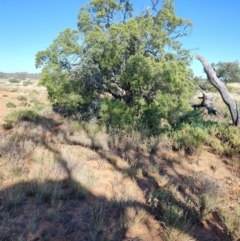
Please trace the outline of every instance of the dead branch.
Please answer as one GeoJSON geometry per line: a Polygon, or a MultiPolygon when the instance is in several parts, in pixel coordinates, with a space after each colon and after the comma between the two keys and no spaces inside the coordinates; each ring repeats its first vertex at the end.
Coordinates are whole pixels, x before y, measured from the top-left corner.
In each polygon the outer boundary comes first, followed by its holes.
{"type": "Polygon", "coordinates": [[[215,72],[212,67],[205,58],[197,54],[195,54],[195,56],[202,64],[207,75],[209,81],[219,92],[224,102],[228,107],[229,110],[231,114],[232,121],[234,125],[238,126],[239,122],[239,115],[237,103],[235,102],[229,94],[227,89],[224,83],[218,79],[215,72]]]}
{"type": "Polygon", "coordinates": [[[194,109],[195,110],[199,108],[204,107],[208,110],[208,114],[212,114],[216,115],[217,114],[217,110],[213,109],[212,104],[212,98],[208,97],[203,91],[200,87],[198,87],[201,92],[202,92],[202,96],[197,98],[202,99],[202,102],[199,104],[193,104],[192,106],[194,109]]]}

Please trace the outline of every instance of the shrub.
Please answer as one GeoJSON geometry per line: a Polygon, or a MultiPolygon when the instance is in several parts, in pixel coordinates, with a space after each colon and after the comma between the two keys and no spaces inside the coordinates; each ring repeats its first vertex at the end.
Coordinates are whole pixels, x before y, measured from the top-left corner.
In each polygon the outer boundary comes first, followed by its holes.
{"type": "Polygon", "coordinates": [[[27,101],[27,98],[25,96],[21,95],[16,98],[20,101],[27,101]]]}
{"type": "Polygon", "coordinates": [[[224,155],[228,157],[233,157],[239,155],[240,151],[240,137],[239,139],[240,133],[240,129],[233,126],[229,126],[225,124],[218,124],[211,126],[208,130],[209,134],[214,138],[209,139],[208,143],[212,149],[212,150],[221,155],[224,155]],[[215,139],[218,138],[218,140],[215,139]]]}
{"type": "Polygon", "coordinates": [[[22,102],[18,105],[24,107],[30,106],[30,104],[29,104],[25,101],[23,102],[22,102]]]}
{"type": "Polygon", "coordinates": [[[9,79],[9,82],[12,83],[20,83],[20,80],[18,80],[14,78],[15,79],[9,79]]]}
{"type": "Polygon", "coordinates": [[[177,149],[183,150],[188,154],[193,154],[201,148],[202,146],[206,141],[208,137],[208,134],[206,129],[203,129],[199,127],[192,127],[192,126],[188,124],[184,124],[181,130],[178,130],[174,132],[172,132],[171,136],[174,144],[173,144],[176,150],[177,149]]]}
{"type": "Polygon", "coordinates": [[[13,124],[18,122],[21,121],[35,121],[39,118],[40,118],[37,112],[33,110],[19,110],[21,111],[16,111],[12,112],[5,117],[4,120],[6,122],[9,124],[13,124]]]}
{"type": "Polygon", "coordinates": [[[13,103],[12,102],[8,102],[6,105],[7,108],[16,108],[16,105],[13,103]]]}
{"type": "Polygon", "coordinates": [[[23,86],[27,86],[32,84],[32,82],[30,81],[24,81],[23,84],[23,86]]]}

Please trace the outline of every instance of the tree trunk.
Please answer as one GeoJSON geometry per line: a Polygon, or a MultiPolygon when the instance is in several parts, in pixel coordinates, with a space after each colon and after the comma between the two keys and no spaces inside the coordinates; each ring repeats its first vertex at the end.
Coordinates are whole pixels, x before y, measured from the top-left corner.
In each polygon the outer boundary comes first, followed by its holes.
{"type": "Polygon", "coordinates": [[[237,103],[235,102],[229,94],[227,89],[224,83],[218,79],[215,72],[213,68],[208,62],[205,58],[197,54],[195,54],[195,56],[202,64],[207,75],[208,79],[213,86],[218,90],[223,100],[228,107],[231,114],[232,121],[234,125],[238,126],[239,122],[239,116],[237,103]]]}

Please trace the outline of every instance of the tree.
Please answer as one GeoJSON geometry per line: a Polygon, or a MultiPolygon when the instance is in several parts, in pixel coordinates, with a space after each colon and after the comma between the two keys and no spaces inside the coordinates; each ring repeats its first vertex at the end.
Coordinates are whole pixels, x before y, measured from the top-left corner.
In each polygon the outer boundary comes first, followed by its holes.
{"type": "Polygon", "coordinates": [[[135,15],[133,7],[130,0],[93,0],[88,4],[80,9],[78,16],[78,30],[65,29],[47,50],[38,52],[36,56],[36,67],[43,67],[41,78],[41,83],[47,87],[49,96],[54,103],[63,104],[75,109],[80,113],[87,114],[91,117],[100,115],[103,121],[114,124],[141,122],[149,126],[154,126],[158,124],[161,118],[166,118],[173,126],[179,116],[189,107],[188,100],[193,90],[192,77],[192,71],[188,68],[191,60],[189,51],[183,49],[178,39],[189,34],[190,21],[179,17],[175,15],[173,0],[163,0],[161,9],[158,0],[152,0],[152,6],[139,15],[135,15]]]}
{"type": "Polygon", "coordinates": [[[212,65],[216,72],[218,78],[224,82],[226,83],[233,82],[240,82],[240,65],[238,61],[234,61],[236,62],[219,62],[216,64],[212,64],[212,65]]]}
{"type": "Polygon", "coordinates": [[[0,79],[4,79],[8,77],[7,76],[6,73],[2,72],[0,72],[0,79]]]}

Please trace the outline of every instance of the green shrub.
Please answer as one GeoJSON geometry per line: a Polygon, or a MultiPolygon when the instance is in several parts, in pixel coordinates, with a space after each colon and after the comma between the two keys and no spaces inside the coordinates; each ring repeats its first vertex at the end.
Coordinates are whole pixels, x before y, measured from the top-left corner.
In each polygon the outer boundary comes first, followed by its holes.
{"type": "Polygon", "coordinates": [[[228,157],[233,157],[239,155],[240,151],[240,137],[239,139],[240,133],[240,129],[233,126],[229,126],[225,124],[217,124],[219,125],[212,126],[209,130],[210,135],[215,137],[219,139],[220,143],[219,142],[218,144],[216,140],[209,141],[209,145],[211,146],[213,150],[217,152],[218,154],[227,156],[228,157]]]}
{"type": "Polygon", "coordinates": [[[133,110],[126,105],[123,101],[115,100],[110,100],[106,99],[102,102],[100,112],[101,122],[108,124],[106,125],[115,126],[119,126],[123,127],[134,123],[134,117],[133,110]]]}
{"type": "Polygon", "coordinates": [[[16,108],[16,105],[13,103],[12,102],[8,102],[6,105],[7,108],[16,108]]]}
{"type": "Polygon", "coordinates": [[[208,133],[206,129],[203,129],[199,127],[194,127],[188,124],[184,124],[181,130],[178,130],[174,132],[172,132],[171,136],[174,144],[173,144],[176,150],[177,149],[183,150],[188,154],[193,154],[201,148],[206,141],[208,137],[208,133]]]}
{"type": "Polygon", "coordinates": [[[20,80],[18,80],[14,78],[13,79],[9,79],[9,82],[12,83],[20,83],[20,80]]]}
{"type": "Polygon", "coordinates": [[[7,115],[4,119],[4,121],[8,123],[8,124],[12,124],[16,123],[20,121],[35,121],[39,119],[40,118],[37,112],[38,111],[30,110],[21,110],[17,111],[14,111],[7,115]]]}
{"type": "Polygon", "coordinates": [[[36,99],[32,99],[31,102],[32,103],[34,104],[34,109],[37,111],[39,111],[43,109],[46,105],[45,104],[41,102],[36,99]]]}

